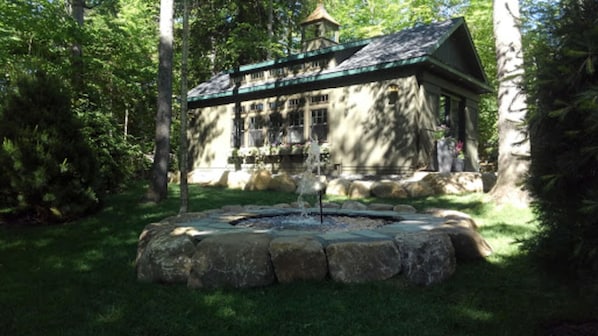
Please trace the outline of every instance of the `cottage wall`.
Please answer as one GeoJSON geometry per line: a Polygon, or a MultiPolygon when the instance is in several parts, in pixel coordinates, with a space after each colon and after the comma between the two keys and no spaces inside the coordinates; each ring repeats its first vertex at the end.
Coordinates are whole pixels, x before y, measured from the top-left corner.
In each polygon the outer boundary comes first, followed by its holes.
{"type": "MultiPolygon", "coordinates": [[[[328,112],[328,137],[327,142],[330,149],[328,170],[346,173],[390,174],[402,173],[421,168],[429,168],[433,160],[434,150],[435,108],[437,107],[425,88],[415,75],[408,75],[402,78],[385,80],[273,97],[198,109],[193,111],[189,129],[191,170],[214,170],[218,171],[243,167],[230,160],[234,146],[231,137],[233,130],[233,121],[235,108],[242,108],[246,117],[259,115],[266,117],[273,111],[268,108],[273,101],[287,102],[279,111],[285,116],[293,109],[288,106],[288,100],[304,96],[306,103],[305,110],[310,108],[309,96],[326,94],[329,100],[324,104],[328,112]],[[254,104],[264,104],[260,111],[251,111],[249,107],[254,104]]],[[[275,170],[301,170],[301,161],[295,158],[294,162],[288,159],[276,164],[268,165],[275,170]]],[[[310,132],[310,113],[306,113],[304,138],[308,139],[310,132]]],[[[245,132],[249,131],[245,120],[245,132]]]]}
{"type": "Polygon", "coordinates": [[[420,94],[419,85],[414,75],[404,78],[349,86],[335,90],[335,106],[332,106],[334,119],[331,125],[331,162],[336,165],[344,172],[350,172],[388,174],[405,172],[423,164],[418,150],[421,143],[426,141],[422,136],[421,128],[417,122],[421,119],[426,119],[420,94]]]}

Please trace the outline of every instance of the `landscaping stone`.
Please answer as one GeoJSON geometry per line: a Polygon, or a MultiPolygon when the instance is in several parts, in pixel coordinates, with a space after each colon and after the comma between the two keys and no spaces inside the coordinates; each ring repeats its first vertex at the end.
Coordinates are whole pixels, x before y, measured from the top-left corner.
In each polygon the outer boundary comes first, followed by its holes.
{"type": "Polygon", "coordinates": [[[367,209],[367,205],[364,204],[357,201],[353,201],[349,200],[350,201],[346,201],[342,204],[341,209],[354,210],[365,210],[367,209]]]}
{"type": "Polygon", "coordinates": [[[410,182],[406,182],[402,185],[408,193],[410,197],[418,198],[421,197],[426,197],[430,196],[435,195],[435,191],[427,182],[423,181],[412,181],[410,182]]]}
{"type": "Polygon", "coordinates": [[[368,211],[369,210],[376,211],[390,211],[393,209],[393,205],[389,204],[381,203],[372,203],[367,206],[368,211]]]}
{"type": "Polygon", "coordinates": [[[418,285],[427,286],[439,283],[447,279],[454,274],[456,267],[456,260],[454,248],[448,235],[444,233],[416,232],[409,233],[400,233],[395,238],[401,256],[403,273],[406,278],[413,283],[418,285]]]}
{"type": "Polygon", "coordinates": [[[247,172],[243,171],[235,171],[233,172],[229,172],[227,182],[227,187],[230,189],[239,189],[244,190],[246,186],[249,182],[251,178],[251,174],[247,172]]]}
{"type": "Polygon", "coordinates": [[[244,206],[240,205],[226,205],[221,208],[221,210],[227,212],[242,212],[245,210],[244,206]]]}
{"type": "Polygon", "coordinates": [[[245,233],[235,233],[211,236],[200,241],[192,258],[192,265],[187,284],[190,288],[210,288],[223,287],[246,288],[270,285],[275,281],[274,272],[269,253],[270,236],[265,234],[245,233]]]}
{"type": "Polygon", "coordinates": [[[342,242],[330,244],[326,248],[326,254],[328,258],[328,266],[331,278],[336,281],[347,283],[358,283],[362,282],[388,279],[398,274],[401,270],[401,260],[399,251],[392,240],[379,240],[377,241],[349,242],[342,242]]]}
{"type": "MultiPolygon", "coordinates": [[[[281,230],[229,224],[245,218],[299,213],[297,209],[284,209],[290,205],[282,203],[277,206],[247,205],[231,205],[216,209],[165,218],[160,222],[147,225],[139,238],[136,269],[139,280],[162,283],[186,283],[192,288],[238,287],[243,288],[269,285],[277,280],[283,282],[326,279],[328,273],[333,281],[356,282],[388,279],[404,269],[405,278],[417,284],[428,285],[445,280],[454,272],[455,260],[464,261],[482,258],[490,253],[491,249],[475,229],[475,222],[466,214],[451,210],[429,209],[427,214],[368,209],[365,204],[352,200],[343,203],[342,209],[327,207],[323,213],[333,215],[354,226],[349,231],[345,226],[333,231],[315,224],[314,228],[281,230]],[[392,219],[392,223],[381,227],[364,225],[370,220],[361,216],[377,216],[392,219]]],[[[372,206],[387,209],[389,205],[372,206]]]]}
{"type": "Polygon", "coordinates": [[[457,173],[445,174],[434,173],[430,173],[421,180],[426,183],[434,190],[435,194],[457,194],[477,192],[483,192],[483,186],[482,179],[480,173],[464,172],[457,173]]]}
{"type": "Polygon", "coordinates": [[[407,192],[403,187],[401,183],[394,181],[384,181],[382,182],[376,182],[372,184],[371,189],[371,194],[376,197],[383,198],[406,198],[409,196],[407,192]]]}
{"type": "Polygon", "coordinates": [[[297,186],[293,178],[289,174],[283,173],[282,174],[274,175],[269,183],[268,188],[270,190],[286,192],[295,192],[297,186]]]}
{"type": "Polygon", "coordinates": [[[432,232],[441,232],[447,234],[450,238],[455,251],[456,258],[460,261],[469,261],[482,259],[492,254],[493,251],[491,247],[478,232],[469,227],[455,226],[444,226],[433,229],[432,232]]]}
{"type": "Polygon", "coordinates": [[[156,232],[152,233],[145,231],[145,238],[143,232],[140,241],[140,246],[136,262],[136,270],[138,280],[146,282],[181,283],[185,283],[191,267],[191,257],[195,250],[195,246],[191,238],[185,234],[174,234],[169,230],[160,230],[164,228],[159,228],[156,232]]]}
{"type": "Polygon", "coordinates": [[[394,206],[392,210],[396,212],[405,213],[416,213],[417,211],[413,206],[404,204],[398,204],[394,206]]]}
{"type": "Polygon", "coordinates": [[[347,196],[349,193],[349,189],[351,185],[351,183],[349,180],[341,178],[336,178],[338,179],[333,179],[329,181],[326,190],[326,195],[337,196],[347,196]]]}
{"type": "Polygon", "coordinates": [[[266,169],[259,169],[252,172],[249,180],[247,184],[245,185],[244,190],[249,190],[251,191],[256,190],[266,190],[269,186],[272,179],[272,175],[270,171],[266,169]]]}
{"type": "Polygon", "coordinates": [[[188,174],[188,183],[195,184],[199,184],[205,186],[226,187],[228,183],[228,176],[229,172],[228,170],[220,171],[209,171],[209,172],[198,170],[194,170],[188,174]]]}
{"type": "Polygon", "coordinates": [[[341,205],[337,203],[331,202],[323,202],[322,205],[323,208],[333,209],[337,209],[341,208],[341,205]]]}
{"type": "Polygon", "coordinates": [[[473,229],[477,229],[477,225],[471,216],[465,213],[459,211],[434,208],[428,208],[423,211],[423,213],[430,214],[436,217],[440,217],[446,219],[446,225],[453,226],[460,226],[473,229]]]}
{"type": "Polygon", "coordinates": [[[373,182],[369,181],[355,181],[350,185],[348,195],[351,198],[366,198],[371,196],[370,187],[372,186],[373,182]]]}
{"type": "Polygon", "coordinates": [[[298,237],[281,237],[273,239],[270,243],[269,250],[276,276],[279,282],[286,283],[297,281],[313,280],[320,281],[324,279],[327,273],[327,265],[326,256],[322,244],[313,237],[300,236],[298,237]]]}

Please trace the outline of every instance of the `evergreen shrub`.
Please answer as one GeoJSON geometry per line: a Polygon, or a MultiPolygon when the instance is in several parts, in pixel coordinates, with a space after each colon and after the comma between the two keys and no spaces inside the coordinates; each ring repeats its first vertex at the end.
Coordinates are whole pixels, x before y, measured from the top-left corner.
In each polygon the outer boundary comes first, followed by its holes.
{"type": "Polygon", "coordinates": [[[9,208],[12,213],[26,214],[36,221],[43,223],[68,220],[82,215],[97,208],[100,203],[97,174],[98,166],[95,156],[81,130],[83,125],[73,114],[70,107],[70,95],[60,79],[40,73],[35,73],[19,78],[6,94],[0,118],[0,177],[2,181],[0,185],[0,208],[9,208]]]}
{"type": "Polygon", "coordinates": [[[528,186],[535,199],[533,206],[540,223],[540,231],[537,237],[528,242],[528,248],[554,269],[576,276],[598,276],[598,74],[596,70],[598,59],[598,1],[562,1],[562,11],[545,21],[543,40],[533,49],[532,56],[538,71],[531,77],[530,88],[531,106],[536,106],[530,111],[529,123],[532,158],[528,186]]]}

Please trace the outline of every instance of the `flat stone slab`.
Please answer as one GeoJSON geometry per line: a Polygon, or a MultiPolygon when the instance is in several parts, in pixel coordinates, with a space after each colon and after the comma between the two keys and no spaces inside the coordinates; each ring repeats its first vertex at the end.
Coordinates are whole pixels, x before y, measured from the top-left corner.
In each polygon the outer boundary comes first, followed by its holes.
{"type": "MultiPolygon", "coordinates": [[[[299,214],[304,210],[311,216],[317,217],[321,210],[315,208],[301,209],[285,204],[279,204],[275,207],[253,206],[227,206],[219,210],[211,210],[166,218],[159,223],[148,224],[140,236],[136,264],[137,276],[140,281],[166,283],[185,283],[192,288],[214,288],[223,287],[246,288],[266,286],[275,282],[320,281],[329,278],[335,281],[349,283],[382,280],[398,275],[402,272],[407,279],[419,285],[431,285],[448,279],[454,272],[455,260],[463,261],[486,257],[492,250],[475,229],[475,222],[470,218],[467,227],[445,212],[419,213],[366,209],[343,209],[341,205],[322,209],[322,214],[343,217],[354,217],[359,227],[370,220],[361,221],[361,217],[383,218],[387,224],[364,228],[323,231],[317,227],[313,230],[258,228],[236,226],[237,221],[247,218],[293,214],[299,214]]],[[[382,210],[391,207],[375,206],[382,210]]],[[[401,210],[405,207],[392,207],[401,210]]]]}

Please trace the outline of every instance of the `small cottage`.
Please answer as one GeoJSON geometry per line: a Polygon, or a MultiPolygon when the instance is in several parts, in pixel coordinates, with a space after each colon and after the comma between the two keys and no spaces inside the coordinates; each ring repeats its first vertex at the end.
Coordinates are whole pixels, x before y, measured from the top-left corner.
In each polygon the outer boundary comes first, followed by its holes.
{"type": "Polygon", "coordinates": [[[439,138],[444,137],[462,145],[466,171],[478,171],[478,103],[481,95],[491,90],[472,41],[471,35],[463,18],[413,27],[396,33],[348,43],[339,43],[339,25],[321,5],[302,24],[303,49],[301,53],[282,58],[241,66],[236,69],[221,73],[189,91],[188,103],[191,110],[189,134],[191,169],[201,171],[218,171],[250,168],[257,164],[264,164],[274,172],[294,172],[301,170],[307,147],[313,140],[319,143],[326,172],[342,174],[403,174],[418,170],[437,170],[437,145],[439,138]]]}

